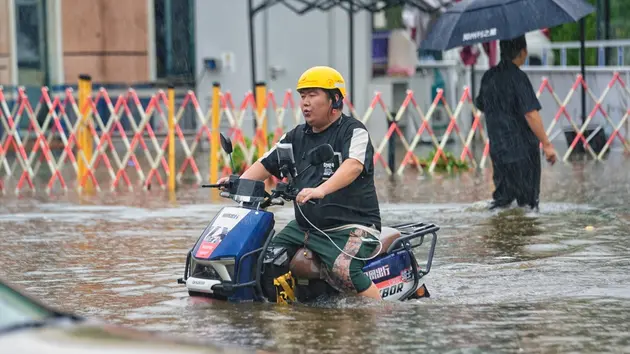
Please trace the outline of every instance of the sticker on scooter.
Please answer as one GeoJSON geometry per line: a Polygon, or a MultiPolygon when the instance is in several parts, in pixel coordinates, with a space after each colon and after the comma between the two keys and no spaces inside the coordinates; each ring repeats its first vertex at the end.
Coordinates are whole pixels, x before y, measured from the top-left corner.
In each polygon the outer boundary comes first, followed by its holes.
{"type": "Polygon", "coordinates": [[[411,268],[407,268],[401,271],[401,277],[404,283],[405,282],[409,282],[413,280],[413,272],[411,268]]]}
{"type": "Polygon", "coordinates": [[[218,226],[212,226],[208,234],[204,237],[204,242],[215,243],[220,243],[227,234],[230,228],[226,227],[218,226]]]}
{"type": "Polygon", "coordinates": [[[229,232],[229,228],[221,226],[212,226],[208,233],[205,237],[196,254],[194,257],[208,259],[212,253],[220,243],[227,234],[229,232]]]}
{"type": "Polygon", "coordinates": [[[399,293],[403,290],[404,284],[405,283],[399,283],[383,289],[381,291],[381,297],[384,298],[389,297],[387,296],[392,296],[399,293]]]}
{"type": "Polygon", "coordinates": [[[402,282],[402,277],[400,276],[395,276],[395,277],[385,280],[379,282],[375,282],[375,284],[378,288],[382,290],[382,289],[396,285],[402,282]]]}
{"type": "Polygon", "coordinates": [[[369,278],[374,281],[385,277],[390,275],[390,270],[389,265],[385,265],[380,267],[372,270],[370,270],[366,273],[369,278]]]}

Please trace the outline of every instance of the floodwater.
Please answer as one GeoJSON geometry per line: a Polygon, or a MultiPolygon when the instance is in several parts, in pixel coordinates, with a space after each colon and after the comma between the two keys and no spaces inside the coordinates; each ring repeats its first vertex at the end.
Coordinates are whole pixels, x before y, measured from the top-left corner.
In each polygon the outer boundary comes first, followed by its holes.
{"type": "MultiPolygon", "coordinates": [[[[580,162],[544,167],[541,210],[538,214],[515,209],[494,213],[484,209],[492,190],[490,170],[453,177],[424,177],[410,172],[393,182],[382,176],[378,182],[384,225],[412,219],[440,225],[437,251],[427,283],[432,298],[403,303],[375,304],[363,300],[347,299],[317,306],[284,307],[272,304],[234,304],[193,300],[176,280],[183,275],[185,255],[209,220],[227,200],[213,201],[208,190],[181,189],[175,202],[160,191],[107,194],[81,198],[71,193],[62,196],[0,197],[0,275],[56,307],[126,325],[277,351],[306,353],[483,352],[630,352],[630,161],[620,155],[611,155],[606,163],[580,162]]],[[[293,216],[289,206],[277,209],[277,222],[281,226],[293,216]]]]}

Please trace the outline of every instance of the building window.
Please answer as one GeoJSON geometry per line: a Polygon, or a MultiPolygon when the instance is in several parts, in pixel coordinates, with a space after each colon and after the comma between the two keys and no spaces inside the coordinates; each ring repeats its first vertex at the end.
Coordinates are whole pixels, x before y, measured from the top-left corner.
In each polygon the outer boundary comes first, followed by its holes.
{"type": "Polygon", "coordinates": [[[39,87],[48,85],[49,81],[49,76],[47,54],[47,44],[46,27],[47,23],[46,10],[46,0],[15,0],[15,7],[17,50],[18,84],[26,86],[34,86],[39,87]]]}
{"type": "Polygon", "coordinates": [[[195,72],[194,68],[195,64],[195,55],[194,40],[195,36],[194,13],[194,0],[154,0],[156,53],[156,69],[158,79],[166,79],[179,81],[185,83],[194,84],[195,72]]]}

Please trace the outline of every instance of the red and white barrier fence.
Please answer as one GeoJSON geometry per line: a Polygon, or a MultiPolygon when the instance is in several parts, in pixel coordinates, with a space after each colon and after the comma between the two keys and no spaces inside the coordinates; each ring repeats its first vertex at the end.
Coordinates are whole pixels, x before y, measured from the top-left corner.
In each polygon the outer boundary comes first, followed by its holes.
{"type": "MultiPolygon", "coordinates": [[[[135,89],[130,89],[112,99],[107,90],[102,88],[86,100],[85,107],[79,107],[72,88],[52,97],[47,87],[41,89],[41,99],[33,109],[24,89],[18,89],[11,109],[6,93],[0,86],[0,189],[5,194],[10,183],[15,183],[15,192],[40,188],[38,183],[45,182],[45,189],[49,194],[57,183],[65,191],[71,185],[79,189],[84,188],[89,178],[98,191],[106,186],[109,190],[142,188],[147,190],[154,182],[163,189],[170,170],[165,156],[168,146],[168,99],[163,89],[153,93],[144,108],[135,89]],[[95,149],[89,161],[79,145],[77,134],[81,122],[79,118],[84,110],[89,110],[91,118],[87,124],[95,149]],[[87,173],[80,177],[77,162],[80,158],[87,167],[87,173]],[[104,103],[109,119],[103,119],[97,106],[104,103]]],[[[403,174],[407,167],[421,168],[416,151],[422,138],[427,136],[436,152],[428,168],[433,173],[440,158],[445,158],[448,139],[455,138],[458,151],[452,151],[462,160],[467,160],[472,168],[485,168],[489,154],[489,143],[483,125],[483,115],[473,107],[471,93],[466,87],[456,105],[451,107],[440,89],[430,105],[424,111],[417,102],[414,91],[409,90],[403,103],[393,117],[378,91],[361,117],[351,102],[345,102],[352,115],[367,125],[374,114],[385,117],[390,123],[382,139],[371,132],[375,150],[374,163],[381,166],[387,174],[403,174]],[[385,149],[395,134],[404,149],[404,157],[396,170],[392,171],[383,157],[385,149]],[[437,136],[432,128],[432,119],[438,108],[446,112],[450,120],[444,134],[437,136]],[[418,123],[419,127],[409,142],[401,128],[403,116],[418,123]],[[480,135],[483,151],[478,161],[472,152],[475,137],[480,135]],[[472,124],[463,129],[462,116],[472,114],[472,124]]],[[[630,96],[630,91],[619,74],[615,73],[607,86],[599,96],[595,95],[580,75],[562,100],[544,77],[537,92],[538,97],[548,93],[559,106],[546,132],[552,138],[558,134],[553,131],[563,116],[576,134],[563,158],[565,162],[579,142],[593,159],[602,160],[616,137],[625,151],[630,153],[630,145],[622,134],[622,127],[628,124],[630,108],[626,107],[624,115],[616,120],[604,109],[603,103],[612,88],[618,86],[624,94],[630,96]],[[612,133],[599,153],[595,153],[585,132],[587,127],[599,112],[612,129],[612,133]],[[595,104],[582,125],[570,116],[566,108],[580,85],[584,85],[588,96],[595,104]]],[[[229,126],[228,135],[243,152],[245,163],[250,164],[257,158],[255,151],[260,134],[255,134],[248,148],[242,123],[252,116],[260,124],[273,118],[274,127],[272,143],[276,142],[284,132],[302,122],[302,116],[290,89],[282,94],[282,104],[273,91],[266,92],[266,107],[269,103],[269,117],[264,109],[258,114],[253,93],[249,91],[238,106],[234,104],[234,98],[230,92],[221,92],[219,120],[229,126]]],[[[207,154],[200,154],[200,148],[205,142],[212,143],[212,114],[203,112],[194,92],[188,91],[174,114],[175,144],[178,151],[176,178],[180,184],[185,174],[190,175],[196,184],[209,179],[198,167],[206,164],[207,154]],[[192,134],[184,134],[179,122],[187,111],[192,113],[197,126],[192,134]]],[[[221,151],[223,174],[230,173],[229,157],[221,151]]]]}

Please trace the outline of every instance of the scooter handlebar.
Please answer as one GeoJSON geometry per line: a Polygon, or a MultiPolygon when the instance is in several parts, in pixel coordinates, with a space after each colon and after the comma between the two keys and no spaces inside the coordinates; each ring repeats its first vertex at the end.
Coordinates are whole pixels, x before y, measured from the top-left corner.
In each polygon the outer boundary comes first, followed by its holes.
{"type": "MultiPolygon", "coordinates": [[[[281,197],[286,200],[290,201],[294,201],[299,193],[299,191],[289,185],[283,183],[278,185],[278,188],[272,191],[272,195],[276,197],[281,197]]],[[[310,199],[307,203],[315,205],[319,203],[319,200],[310,199]]]]}
{"type": "Polygon", "coordinates": [[[202,183],[201,188],[220,188],[225,187],[229,188],[233,182],[237,180],[240,177],[237,175],[230,175],[228,180],[222,183],[210,184],[203,184],[202,183]]]}
{"type": "MultiPolygon", "coordinates": [[[[287,200],[294,201],[294,203],[297,196],[298,195],[289,195],[284,194],[282,197],[287,200]]],[[[307,203],[315,205],[319,203],[319,200],[315,200],[311,199],[307,201],[307,203]]]]}

